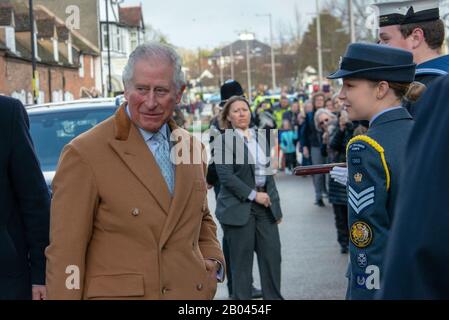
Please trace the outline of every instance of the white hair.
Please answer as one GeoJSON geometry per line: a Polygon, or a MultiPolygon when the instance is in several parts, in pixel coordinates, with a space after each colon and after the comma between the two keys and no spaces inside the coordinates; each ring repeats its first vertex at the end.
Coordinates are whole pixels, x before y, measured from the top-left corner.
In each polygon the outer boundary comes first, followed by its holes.
{"type": "Polygon", "coordinates": [[[156,42],[150,42],[138,46],[131,54],[125,68],[122,76],[125,88],[132,84],[135,66],[138,61],[145,59],[166,59],[173,68],[173,82],[178,92],[186,83],[185,78],[182,68],[182,59],[172,47],[162,43],[156,42]]]}
{"type": "Polygon", "coordinates": [[[330,119],[329,125],[335,125],[338,120],[337,116],[327,109],[323,108],[317,110],[314,116],[315,128],[316,126],[317,131],[321,132],[323,131],[320,125],[319,121],[319,117],[323,114],[329,115],[330,119]]]}

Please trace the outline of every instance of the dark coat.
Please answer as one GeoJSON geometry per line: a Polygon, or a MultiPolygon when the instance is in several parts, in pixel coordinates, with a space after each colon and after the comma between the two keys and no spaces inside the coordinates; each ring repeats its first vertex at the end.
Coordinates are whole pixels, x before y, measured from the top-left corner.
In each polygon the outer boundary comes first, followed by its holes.
{"type": "MultiPolygon", "coordinates": [[[[220,163],[216,162],[216,168],[219,178],[221,186],[217,201],[216,212],[217,218],[222,224],[236,226],[244,226],[248,221],[250,216],[252,203],[248,198],[252,191],[255,190],[255,169],[254,160],[248,161],[249,157],[249,151],[241,138],[233,130],[228,130],[221,137],[215,145],[215,153],[216,157],[223,155],[220,163]],[[245,162],[237,165],[236,152],[243,143],[245,162]],[[229,158],[231,154],[232,163],[228,164],[225,163],[225,155],[229,158]],[[229,133],[229,137],[224,137],[229,133]]],[[[274,179],[273,175],[268,175],[266,181],[267,194],[269,195],[272,203],[270,210],[275,220],[279,220],[282,216],[278,191],[274,179]]]]}
{"type": "Polygon", "coordinates": [[[418,102],[416,123],[410,137],[405,154],[407,160],[404,164],[404,174],[401,181],[400,190],[400,195],[395,208],[395,218],[385,259],[385,271],[380,298],[387,299],[449,299],[449,276],[447,269],[449,258],[449,213],[448,209],[449,171],[448,161],[449,155],[449,131],[447,127],[449,116],[447,93],[449,89],[449,76],[435,81],[418,102]]]}
{"type": "Polygon", "coordinates": [[[348,298],[357,300],[362,299],[372,299],[381,287],[380,282],[384,273],[383,263],[394,215],[394,207],[399,198],[399,182],[406,162],[404,157],[406,145],[414,123],[411,116],[404,107],[384,113],[374,120],[365,136],[359,136],[350,141],[348,152],[348,220],[351,238],[350,247],[350,273],[348,298]]]}
{"type": "Polygon", "coordinates": [[[0,272],[0,299],[31,299],[31,284],[45,284],[45,260],[44,251],[49,242],[49,226],[50,196],[34,150],[29,132],[29,124],[26,112],[22,104],[17,100],[5,97],[0,97],[0,128],[2,132],[0,136],[0,272]]]}
{"type": "MultiPolygon", "coordinates": [[[[329,145],[329,163],[341,163],[346,162],[346,149],[347,145],[353,136],[354,129],[352,123],[347,125],[347,127],[343,132],[337,127],[334,133],[331,137],[329,145]]],[[[347,205],[347,192],[346,187],[339,183],[338,183],[333,179],[329,179],[329,203],[337,205],[347,205]]]]}

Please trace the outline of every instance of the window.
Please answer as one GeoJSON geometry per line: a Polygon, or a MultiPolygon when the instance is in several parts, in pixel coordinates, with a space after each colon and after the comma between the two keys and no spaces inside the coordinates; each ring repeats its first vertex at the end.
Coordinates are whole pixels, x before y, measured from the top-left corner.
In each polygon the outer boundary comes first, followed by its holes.
{"type": "Polygon", "coordinates": [[[94,76],[94,60],[93,56],[90,56],[90,71],[91,77],[93,80],[94,76]]]}
{"type": "Polygon", "coordinates": [[[73,64],[73,53],[72,48],[71,39],[69,36],[69,40],[67,44],[68,48],[68,58],[69,64],[73,64]]]}
{"type": "Polygon", "coordinates": [[[108,46],[108,35],[107,24],[102,24],[102,48],[103,50],[107,50],[108,46]]]}
{"type": "Polygon", "coordinates": [[[80,67],[79,68],[79,75],[82,79],[84,76],[84,56],[81,54],[79,58],[80,67]]]}
{"type": "Polygon", "coordinates": [[[59,60],[59,52],[58,41],[57,39],[53,39],[53,47],[54,59],[57,63],[59,60]]]}
{"type": "Polygon", "coordinates": [[[29,114],[30,124],[30,131],[41,166],[43,171],[55,171],[61,151],[65,145],[78,135],[92,128],[97,124],[109,117],[116,111],[115,107],[110,108],[82,110],[63,112],[59,112],[39,114],[29,114]]]}
{"type": "Polygon", "coordinates": [[[131,51],[135,51],[133,50],[138,46],[139,42],[138,35],[137,31],[132,31],[131,34],[130,38],[132,39],[130,40],[131,46],[131,51]]]}

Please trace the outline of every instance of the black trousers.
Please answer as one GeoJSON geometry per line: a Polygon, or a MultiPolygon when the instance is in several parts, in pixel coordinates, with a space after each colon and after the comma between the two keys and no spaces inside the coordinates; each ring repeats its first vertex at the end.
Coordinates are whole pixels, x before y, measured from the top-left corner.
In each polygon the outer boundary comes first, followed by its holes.
{"type": "Polygon", "coordinates": [[[347,248],[349,244],[349,240],[348,219],[348,209],[347,205],[335,205],[334,203],[333,207],[335,218],[335,223],[337,231],[337,240],[341,247],[343,247],[347,248]]]}
{"type": "Polygon", "coordinates": [[[286,163],[285,167],[289,169],[289,170],[293,170],[297,165],[297,162],[296,153],[285,153],[285,159],[286,163]]]}
{"type": "Polygon", "coordinates": [[[253,204],[251,210],[250,218],[247,224],[243,226],[235,226],[223,225],[224,235],[229,247],[229,253],[231,262],[232,286],[234,298],[238,300],[251,300],[252,296],[252,278],[254,251],[256,250],[260,274],[263,297],[266,300],[282,300],[283,298],[280,292],[281,272],[281,247],[278,226],[269,209],[257,204],[253,204]]]}

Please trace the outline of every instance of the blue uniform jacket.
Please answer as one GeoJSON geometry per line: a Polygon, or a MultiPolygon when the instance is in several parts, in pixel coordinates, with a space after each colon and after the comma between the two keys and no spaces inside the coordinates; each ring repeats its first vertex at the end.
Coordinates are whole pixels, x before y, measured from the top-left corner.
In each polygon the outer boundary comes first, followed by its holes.
{"type": "Polygon", "coordinates": [[[398,197],[399,180],[404,163],[404,156],[406,144],[413,126],[413,121],[411,116],[404,107],[386,112],[378,117],[371,125],[366,135],[353,138],[348,145],[348,220],[350,235],[350,261],[348,271],[349,281],[347,298],[358,300],[373,299],[380,286],[383,274],[383,262],[393,218],[393,209],[398,197]]]}

